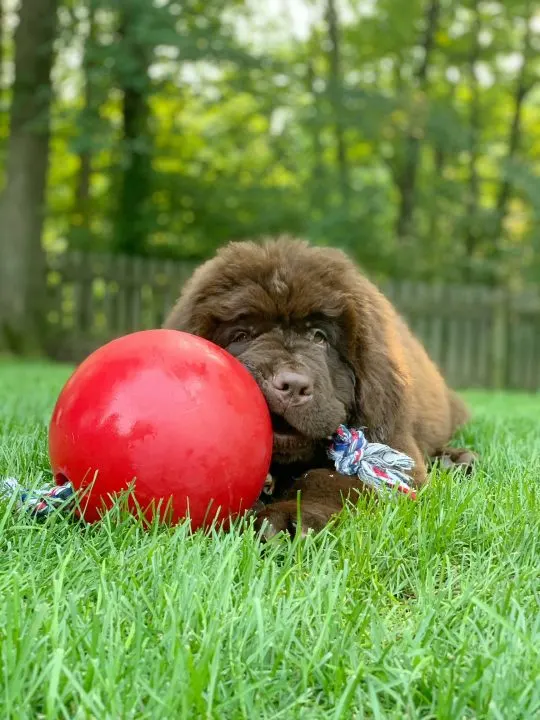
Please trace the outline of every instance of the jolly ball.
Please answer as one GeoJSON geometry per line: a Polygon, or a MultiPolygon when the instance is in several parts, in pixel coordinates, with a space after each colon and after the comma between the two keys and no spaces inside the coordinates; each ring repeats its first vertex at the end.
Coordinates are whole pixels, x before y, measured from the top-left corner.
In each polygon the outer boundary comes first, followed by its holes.
{"type": "Polygon", "coordinates": [[[49,453],[56,484],[70,481],[81,497],[79,513],[89,522],[98,521],[104,509],[110,508],[119,493],[127,492],[129,511],[142,511],[149,518],[158,510],[161,519],[176,522],[189,516],[192,529],[229,519],[249,509],[260,496],[269,468],[272,450],[272,431],[270,415],[263,395],[253,378],[237,359],[209,341],[180,331],[160,329],[133,333],[112,341],[95,351],[79,365],[60,393],[49,425],[49,453]]]}

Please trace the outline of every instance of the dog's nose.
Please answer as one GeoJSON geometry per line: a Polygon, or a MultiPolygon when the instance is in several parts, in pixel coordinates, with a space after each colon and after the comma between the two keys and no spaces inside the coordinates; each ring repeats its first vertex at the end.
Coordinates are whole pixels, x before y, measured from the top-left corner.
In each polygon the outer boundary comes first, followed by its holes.
{"type": "Polygon", "coordinates": [[[290,371],[281,371],[272,379],[272,388],[277,396],[284,402],[288,404],[297,406],[309,401],[313,394],[313,384],[311,380],[307,375],[290,371]]]}

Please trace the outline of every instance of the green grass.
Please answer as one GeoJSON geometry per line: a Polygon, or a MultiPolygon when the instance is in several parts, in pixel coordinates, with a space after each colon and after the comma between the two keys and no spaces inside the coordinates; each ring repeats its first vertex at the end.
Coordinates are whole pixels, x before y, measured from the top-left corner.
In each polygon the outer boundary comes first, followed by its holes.
{"type": "MultiPolygon", "coordinates": [[[[476,416],[465,436],[483,455],[476,475],[466,480],[438,474],[416,504],[407,500],[349,512],[337,527],[301,542],[280,540],[263,549],[250,529],[217,536],[188,535],[183,528],[141,530],[136,521],[110,516],[102,524],[83,529],[58,516],[42,526],[0,505],[0,718],[233,718],[331,719],[336,718],[534,718],[540,713],[540,574],[540,397],[470,393],[476,416]]],[[[47,424],[53,403],[68,371],[60,366],[0,364],[0,475],[17,475],[32,483],[47,474],[47,424]]]]}

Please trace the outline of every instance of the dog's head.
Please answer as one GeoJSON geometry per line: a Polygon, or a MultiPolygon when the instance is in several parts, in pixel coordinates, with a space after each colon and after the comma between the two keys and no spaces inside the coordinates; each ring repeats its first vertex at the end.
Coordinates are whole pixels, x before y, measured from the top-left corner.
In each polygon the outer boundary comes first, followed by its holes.
{"type": "Polygon", "coordinates": [[[393,421],[392,414],[399,400],[400,379],[396,364],[389,354],[386,334],[385,301],[344,254],[336,250],[311,246],[300,240],[282,238],[261,244],[247,242],[231,243],[195,272],[164,326],[206,337],[236,356],[254,376],[266,398],[274,423],[274,461],[280,463],[311,460],[318,447],[332,435],[340,423],[352,422],[370,425],[373,437],[383,439],[393,421]]]}

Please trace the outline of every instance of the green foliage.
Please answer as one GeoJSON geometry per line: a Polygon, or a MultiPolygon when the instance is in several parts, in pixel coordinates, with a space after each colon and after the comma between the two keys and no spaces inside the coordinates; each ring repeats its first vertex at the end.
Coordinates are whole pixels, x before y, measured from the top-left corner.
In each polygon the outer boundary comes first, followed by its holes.
{"type": "MultiPolygon", "coordinates": [[[[142,529],[136,521],[113,510],[103,522],[85,529],[58,517],[42,525],[20,516],[3,502],[0,507],[0,712],[4,718],[170,718],[177,717],[335,719],[361,718],[532,718],[537,716],[540,635],[538,585],[540,400],[533,397],[478,394],[469,396],[477,416],[463,438],[481,452],[481,466],[470,479],[436,474],[418,501],[373,505],[365,501],[318,537],[292,542],[279,538],[263,549],[249,526],[226,534],[189,536],[185,527],[142,529]]],[[[15,475],[34,485],[48,469],[46,429],[55,398],[68,374],[68,368],[18,364],[1,366],[0,475],[15,475]]]]}
{"type": "MultiPolygon", "coordinates": [[[[227,239],[287,231],[307,235],[317,242],[343,246],[375,274],[519,284],[537,278],[540,265],[539,185],[540,155],[539,67],[540,31],[534,4],[526,0],[483,2],[475,0],[399,0],[335,2],[337,36],[333,41],[328,20],[329,0],[319,4],[298,0],[289,17],[280,14],[277,2],[256,8],[246,0],[148,2],[144,0],[63,0],[56,67],[52,149],[45,241],[48,246],[202,259],[227,239]]],[[[7,130],[0,122],[0,147],[7,130]]]]}

